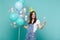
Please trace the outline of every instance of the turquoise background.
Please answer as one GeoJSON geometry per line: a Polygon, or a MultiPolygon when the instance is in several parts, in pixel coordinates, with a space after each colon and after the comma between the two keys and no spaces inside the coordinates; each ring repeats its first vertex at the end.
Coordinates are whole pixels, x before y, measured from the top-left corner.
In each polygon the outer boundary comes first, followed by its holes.
{"type": "MultiPolygon", "coordinates": [[[[29,8],[30,7],[32,6],[34,10],[35,10],[37,14],[37,18],[41,21],[41,24],[44,20],[43,17],[46,16],[46,20],[47,22],[46,26],[43,28],[43,30],[38,29],[37,32],[37,38],[36,36],[37,40],[60,40],[60,0],[26,0],[25,2],[25,6],[29,8]]],[[[10,25],[9,14],[8,10],[9,8],[14,6],[14,5],[17,0],[0,0],[0,40],[18,40],[18,28],[14,28],[10,25]]],[[[26,36],[26,34],[27,30],[22,27],[20,29],[20,40],[25,40],[26,36]]]]}

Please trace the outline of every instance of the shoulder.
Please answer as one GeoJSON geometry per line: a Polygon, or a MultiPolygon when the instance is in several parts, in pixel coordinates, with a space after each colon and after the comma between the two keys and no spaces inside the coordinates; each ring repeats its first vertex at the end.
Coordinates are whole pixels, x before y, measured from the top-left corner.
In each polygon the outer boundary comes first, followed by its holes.
{"type": "Polygon", "coordinates": [[[36,21],[37,24],[40,24],[40,20],[38,18],[36,21]]]}
{"type": "Polygon", "coordinates": [[[40,22],[39,18],[37,21],[36,19],[36,22],[40,22]]]}

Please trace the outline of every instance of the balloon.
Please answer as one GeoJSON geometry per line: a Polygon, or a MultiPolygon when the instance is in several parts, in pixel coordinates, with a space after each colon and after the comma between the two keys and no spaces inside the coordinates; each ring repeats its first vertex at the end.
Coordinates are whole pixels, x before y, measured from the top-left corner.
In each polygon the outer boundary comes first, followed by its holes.
{"type": "Polygon", "coordinates": [[[16,22],[13,22],[14,25],[16,25],[16,22]]]}
{"type": "Polygon", "coordinates": [[[27,21],[28,20],[28,16],[26,14],[25,16],[25,21],[27,21]]]}
{"type": "Polygon", "coordinates": [[[24,15],[25,14],[29,13],[29,8],[28,7],[24,7],[23,10],[24,15]]]}
{"type": "Polygon", "coordinates": [[[26,1],[24,0],[18,0],[23,3],[26,1]]]}
{"type": "Polygon", "coordinates": [[[24,17],[23,14],[18,15],[21,17],[24,17]]]}
{"type": "Polygon", "coordinates": [[[23,10],[25,14],[27,10],[27,9],[28,8],[24,8],[23,10]]]}
{"type": "Polygon", "coordinates": [[[16,20],[17,25],[21,26],[24,25],[24,19],[20,17],[16,20]]]}
{"type": "Polygon", "coordinates": [[[17,3],[16,1],[15,7],[17,10],[21,10],[23,6],[23,3],[19,1],[17,3]]]}
{"type": "Polygon", "coordinates": [[[45,15],[43,18],[44,19],[46,19],[45,15]]]}
{"type": "Polygon", "coordinates": [[[11,13],[10,16],[10,20],[12,21],[16,21],[18,17],[18,14],[14,13],[11,13]]]}
{"type": "Polygon", "coordinates": [[[13,22],[13,25],[15,29],[16,27],[16,22],[13,22]]]}
{"type": "Polygon", "coordinates": [[[13,7],[11,8],[9,8],[8,12],[14,12],[15,11],[13,7]]]}
{"type": "Polygon", "coordinates": [[[22,11],[20,11],[20,14],[22,14],[22,11]]]}
{"type": "Polygon", "coordinates": [[[15,28],[17,27],[16,22],[11,22],[11,26],[15,28]]]}
{"type": "Polygon", "coordinates": [[[11,12],[14,12],[14,8],[11,8],[11,12]]]}

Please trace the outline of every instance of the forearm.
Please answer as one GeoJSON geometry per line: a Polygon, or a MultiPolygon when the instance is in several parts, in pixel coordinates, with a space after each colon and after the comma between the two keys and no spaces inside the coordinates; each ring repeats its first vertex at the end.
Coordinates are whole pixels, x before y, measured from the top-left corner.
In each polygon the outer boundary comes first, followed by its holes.
{"type": "Polygon", "coordinates": [[[42,25],[40,24],[39,23],[39,28],[42,29],[43,29],[46,24],[46,23],[45,21],[42,25]]]}
{"type": "Polygon", "coordinates": [[[41,29],[43,29],[43,28],[46,24],[46,22],[45,20],[41,26],[41,29]]]}
{"type": "Polygon", "coordinates": [[[40,24],[40,29],[43,29],[44,28],[44,24],[42,24],[41,26],[40,24]]]}
{"type": "Polygon", "coordinates": [[[29,27],[25,26],[23,27],[26,29],[29,27]]]}

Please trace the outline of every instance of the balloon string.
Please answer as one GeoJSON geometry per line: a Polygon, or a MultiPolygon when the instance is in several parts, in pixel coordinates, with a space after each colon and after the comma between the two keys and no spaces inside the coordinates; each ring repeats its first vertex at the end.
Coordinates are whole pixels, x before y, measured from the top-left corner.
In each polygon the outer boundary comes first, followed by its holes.
{"type": "Polygon", "coordinates": [[[20,26],[18,29],[18,40],[20,40],[20,26]]]}

